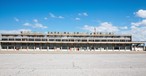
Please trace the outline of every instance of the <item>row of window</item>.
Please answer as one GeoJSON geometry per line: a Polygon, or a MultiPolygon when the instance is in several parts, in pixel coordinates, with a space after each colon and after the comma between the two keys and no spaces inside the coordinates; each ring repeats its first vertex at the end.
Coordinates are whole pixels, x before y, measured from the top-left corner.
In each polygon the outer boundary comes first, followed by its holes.
{"type": "Polygon", "coordinates": [[[7,40],[9,39],[2,39],[2,41],[54,41],[59,42],[63,41],[61,42],[65,41],[76,42],[88,42],[86,41],[93,42],[130,42],[132,40],[126,40],[122,39],[121,41],[121,39],[115,40],[106,40],[102,39],[98,40],[83,40],[75,39],[77,40],[71,39],[61,39],[63,40],[59,39],[47,39],[49,40],[45,39],[14,39],[16,40],[12,39],[7,40]]]}
{"type": "Polygon", "coordinates": [[[76,48],[81,49],[99,49],[97,50],[102,49],[116,49],[114,50],[119,49],[128,49],[132,48],[128,46],[124,47],[115,46],[113,47],[91,47],[87,48],[87,46],[81,47],[66,47],[68,46],[56,47],[52,46],[46,47],[48,46],[44,47],[46,46],[40,47],[36,47],[30,46],[26,47],[28,46],[21,46],[23,47],[18,46],[14,47],[15,46],[2,46],[2,49],[72,49],[76,48]]]}

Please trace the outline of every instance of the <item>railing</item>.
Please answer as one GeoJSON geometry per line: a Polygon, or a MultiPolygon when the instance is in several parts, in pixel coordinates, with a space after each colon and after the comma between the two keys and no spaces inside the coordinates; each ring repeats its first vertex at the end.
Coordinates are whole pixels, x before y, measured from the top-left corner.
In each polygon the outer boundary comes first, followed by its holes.
{"type": "Polygon", "coordinates": [[[82,40],[130,40],[130,38],[122,38],[124,37],[120,38],[103,38],[89,37],[2,37],[2,39],[9,39],[7,40],[12,39],[48,39],[46,40],[53,39],[59,39],[64,40],[62,39],[66,40],[64,39],[68,40],[70,39],[77,40],[75,39],[82,40]]]}
{"type": "Polygon", "coordinates": [[[83,43],[94,42],[92,43],[97,42],[102,42],[100,43],[105,42],[120,42],[118,43],[123,42],[132,42],[130,41],[110,41],[106,40],[108,41],[104,40],[97,41],[91,40],[83,40],[85,41],[81,40],[76,40],[70,41],[72,40],[68,40],[62,41],[64,40],[58,41],[46,41],[48,40],[41,41],[43,40],[37,41],[20,41],[22,40],[18,41],[6,41],[2,40],[4,41],[1,40],[0,42],[9,42],[9,43],[13,42],[16,43],[14,42],[19,43],[48,43],[46,42],[51,43],[49,42],[54,43],[70,43],[68,42],[75,43],[83,43]]]}

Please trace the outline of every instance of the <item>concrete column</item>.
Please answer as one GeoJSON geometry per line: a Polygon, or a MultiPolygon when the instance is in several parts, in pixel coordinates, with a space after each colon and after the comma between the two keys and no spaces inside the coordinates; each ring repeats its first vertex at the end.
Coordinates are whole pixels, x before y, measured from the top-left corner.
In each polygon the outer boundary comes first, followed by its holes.
{"type": "MultiPolygon", "coordinates": [[[[40,44],[40,51],[42,51],[42,44],[40,44]]],[[[41,39],[42,41],[42,38],[41,39]]]]}
{"type": "Polygon", "coordinates": [[[113,47],[113,52],[114,50],[114,45],[113,47]]]}
{"type": "Polygon", "coordinates": [[[60,46],[60,51],[62,51],[62,46],[60,46]]]}
{"type": "Polygon", "coordinates": [[[119,46],[119,52],[121,48],[119,46]]]}
{"type": "MultiPolygon", "coordinates": [[[[132,43],[131,46],[130,50],[132,51],[133,45],[132,47],[132,43]]],[[[134,50],[135,52],[135,48],[134,46],[134,50]]]]}
{"type": "MultiPolygon", "coordinates": [[[[0,52],[2,48],[1,42],[0,43],[0,52]]],[[[0,40],[2,40],[2,37],[0,33],[0,40]]]]}
{"type": "Polygon", "coordinates": [[[8,50],[8,45],[7,47],[7,52],[8,50]]]}
{"type": "Polygon", "coordinates": [[[87,44],[87,51],[89,51],[89,46],[87,44]]]}
{"type": "Polygon", "coordinates": [[[125,45],[125,52],[127,50],[125,45]]]}
{"type": "Polygon", "coordinates": [[[28,43],[27,45],[27,52],[28,50],[28,43]]]}
{"type": "Polygon", "coordinates": [[[145,42],[143,45],[143,51],[145,51],[145,42]]]}
{"type": "Polygon", "coordinates": [[[21,44],[20,49],[22,49],[22,45],[21,44]]]}
{"type": "Polygon", "coordinates": [[[69,47],[67,47],[67,51],[69,51],[69,47]]]}
{"type": "Polygon", "coordinates": [[[132,51],[136,51],[136,47],[134,46],[132,51]]]}
{"type": "Polygon", "coordinates": [[[47,46],[47,51],[49,51],[49,46],[47,46]]]}
{"type": "Polygon", "coordinates": [[[34,52],[35,50],[35,42],[34,44],[34,52]]]}
{"type": "Polygon", "coordinates": [[[55,45],[54,47],[54,51],[56,51],[55,45]]]}
{"type": "Polygon", "coordinates": [[[82,46],[81,45],[80,49],[83,50],[82,46]]]}
{"type": "Polygon", "coordinates": [[[48,50],[49,52],[49,48],[50,48],[48,45],[48,50]]]}
{"type": "Polygon", "coordinates": [[[0,43],[0,52],[2,48],[1,45],[1,41],[0,43]]]}
{"type": "Polygon", "coordinates": [[[15,50],[15,44],[14,46],[14,52],[15,50]]]}
{"type": "Polygon", "coordinates": [[[108,52],[108,47],[106,49],[108,52]]]}

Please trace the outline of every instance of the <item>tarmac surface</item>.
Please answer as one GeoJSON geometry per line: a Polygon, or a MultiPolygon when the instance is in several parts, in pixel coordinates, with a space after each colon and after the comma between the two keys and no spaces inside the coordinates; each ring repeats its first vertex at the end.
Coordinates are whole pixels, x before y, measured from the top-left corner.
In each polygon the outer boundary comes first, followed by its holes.
{"type": "Polygon", "coordinates": [[[0,76],[146,76],[146,53],[141,52],[137,53],[136,52],[120,53],[102,53],[96,52],[95,54],[91,53],[89,53],[83,54],[79,52],[77,53],[59,53],[55,54],[53,53],[43,54],[44,52],[40,54],[38,53],[29,53],[19,52],[11,54],[11,52],[0,52],[0,76]]]}

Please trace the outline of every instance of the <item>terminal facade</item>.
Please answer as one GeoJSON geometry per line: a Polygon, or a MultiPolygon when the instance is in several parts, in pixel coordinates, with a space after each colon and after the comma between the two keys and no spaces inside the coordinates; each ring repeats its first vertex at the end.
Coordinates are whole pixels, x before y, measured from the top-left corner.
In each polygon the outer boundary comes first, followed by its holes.
{"type": "Polygon", "coordinates": [[[119,35],[112,33],[93,32],[89,33],[75,32],[49,32],[46,34],[42,33],[38,33],[32,32],[24,31],[18,34],[8,34],[4,33],[0,34],[0,50],[3,51],[144,51],[145,49],[145,44],[144,42],[136,41],[132,41],[132,35],[119,35]]]}

